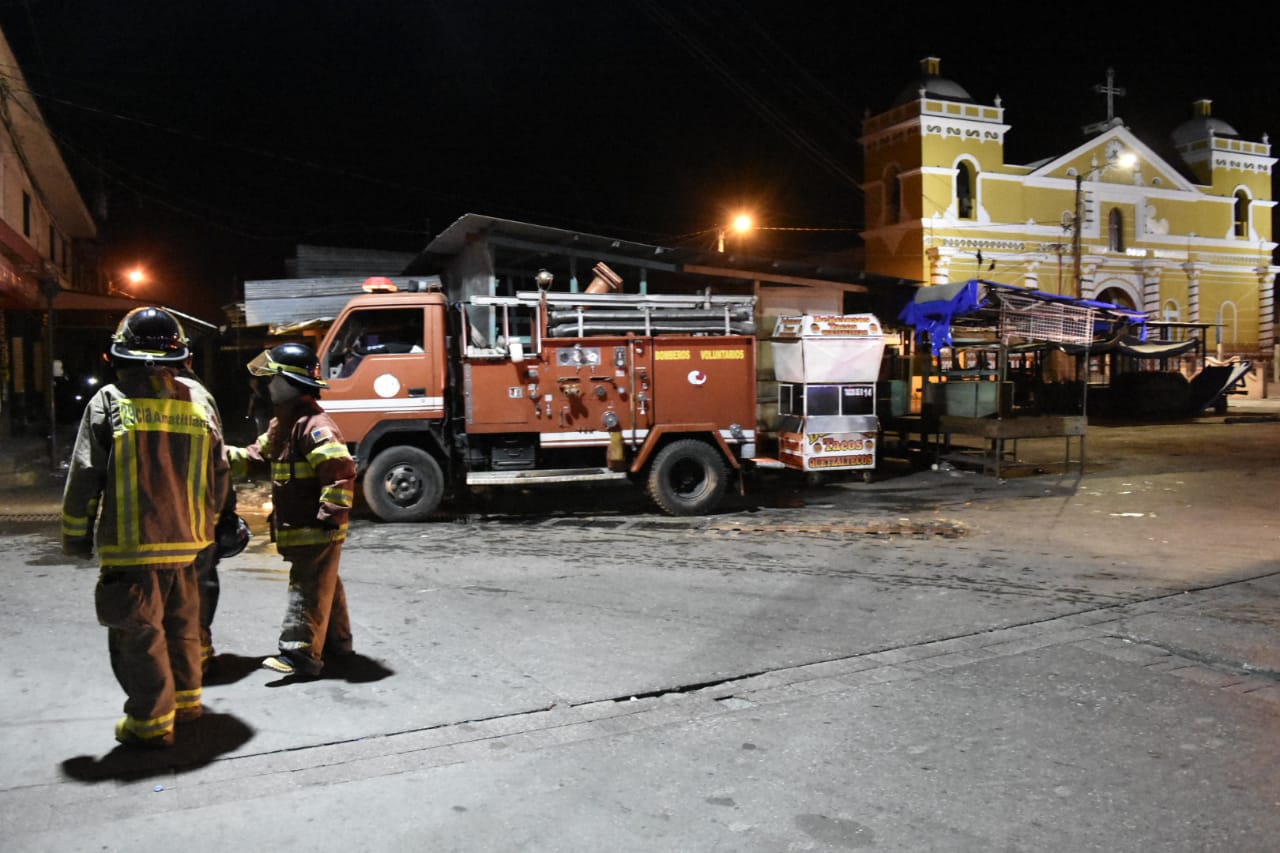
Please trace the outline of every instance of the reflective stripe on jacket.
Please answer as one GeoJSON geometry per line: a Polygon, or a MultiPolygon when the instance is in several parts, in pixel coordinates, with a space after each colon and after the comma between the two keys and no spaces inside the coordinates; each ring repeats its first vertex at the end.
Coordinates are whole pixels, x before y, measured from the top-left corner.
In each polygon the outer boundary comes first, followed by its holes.
{"type": "Polygon", "coordinates": [[[169,369],[125,368],[118,382],[100,388],[86,407],[75,442],[63,495],[62,532],[63,542],[84,543],[95,535],[101,566],[178,566],[190,564],[213,540],[215,519],[228,485],[221,433],[212,399],[203,388],[177,379],[169,369]]]}
{"type": "Polygon", "coordinates": [[[277,410],[266,432],[247,448],[227,447],[233,478],[269,477],[272,482],[272,528],[278,550],[340,542],[346,539],[350,509],[354,499],[355,464],[335,424],[312,398],[303,397],[277,410]]]}

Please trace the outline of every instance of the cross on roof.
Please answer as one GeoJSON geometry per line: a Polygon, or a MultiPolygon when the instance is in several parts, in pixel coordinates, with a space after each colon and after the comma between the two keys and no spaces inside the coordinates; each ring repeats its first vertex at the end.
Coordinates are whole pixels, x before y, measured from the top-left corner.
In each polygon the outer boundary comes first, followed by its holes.
{"type": "Polygon", "coordinates": [[[1110,67],[1107,70],[1107,82],[1105,85],[1101,84],[1095,84],[1092,89],[1098,93],[1107,95],[1107,121],[1110,122],[1114,116],[1114,97],[1118,95],[1122,97],[1126,95],[1126,90],[1122,87],[1118,87],[1114,86],[1114,69],[1110,67]]]}
{"type": "Polygon", "coordinates": [[[1085,126],[1082,130],[1087,134],[1103,131],[1123,123],[1121,119],[1114,116],[1114,97],[1126,95],[1126,89],[1114,85],[1114,69],[1110,67],[1107,70],[1107,84],[1094,84],[1093,91],[1107,95],[1107,116],[1106,120],[1085,126]]]}

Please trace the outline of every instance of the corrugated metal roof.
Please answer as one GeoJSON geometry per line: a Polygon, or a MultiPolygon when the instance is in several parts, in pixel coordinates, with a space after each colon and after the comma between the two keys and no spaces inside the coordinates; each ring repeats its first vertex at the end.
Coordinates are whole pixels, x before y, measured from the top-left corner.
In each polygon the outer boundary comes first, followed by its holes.
{"type": "Polygon", "coordinates": [[[742,273],[744,278],[760,275],[789,276],[817,281],[884,286],[921,284],[917,281],[869,273],[830,260],[782,259],[712,251],[695,248],[667,247],[576,231],[469,213],[460,217],[432,240],[407,272],[441,270],[445,261],[461,252],[468,242],[482,237],[497,246],[515,246],[609,262],[625,262],[636,267],[682,271],[687,267],[715,268],[742,273]]]}
{"type": "MultiPolygon", "coordinates": [[[[278,326],[321,318],[334,318],[351,298],[362,293],[362,285],[369,276],[300,279],[251,280],[245,282],[245,324],[249,326],[265,325],[278,326]]],[[[394,277],[390,279],[402,290],[417,291],[440,285],[437,277],[394,277]]]]}

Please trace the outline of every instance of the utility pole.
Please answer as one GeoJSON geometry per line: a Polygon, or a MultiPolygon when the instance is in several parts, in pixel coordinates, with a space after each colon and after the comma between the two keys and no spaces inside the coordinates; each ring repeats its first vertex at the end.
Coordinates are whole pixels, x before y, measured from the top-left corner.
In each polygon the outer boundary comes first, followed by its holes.
{"type": "Polygon", "coordinates": [[[1083,298],[1082,267],[1082,231],[1083,209],[1082,175],[1078,173],[1075,177],[1075,206],[1073,218],[1073,267],[1076,298],[1083,298]]]}

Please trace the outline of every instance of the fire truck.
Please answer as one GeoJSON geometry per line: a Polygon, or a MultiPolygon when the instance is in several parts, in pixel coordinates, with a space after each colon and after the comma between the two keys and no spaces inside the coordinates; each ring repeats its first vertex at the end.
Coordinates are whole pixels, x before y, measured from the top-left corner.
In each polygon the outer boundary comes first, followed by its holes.
{"type": "Polygon", "coordinates": [[[659,508],[672,515],[702,515],[716,509],[733,479],[755,454],[757,413],[754,296],[618,294],[621,279],[602,263],[586,292],[527,291],[510,296],[478,296],[452,305],[438,288],[416,291],[373,279],[341,310],[317,349],[327,386],[320,401],[355,450],[364,502],[384,521],[423,521],[445,500],[477,488],[630,481],[644,488],[659,508]]]}

